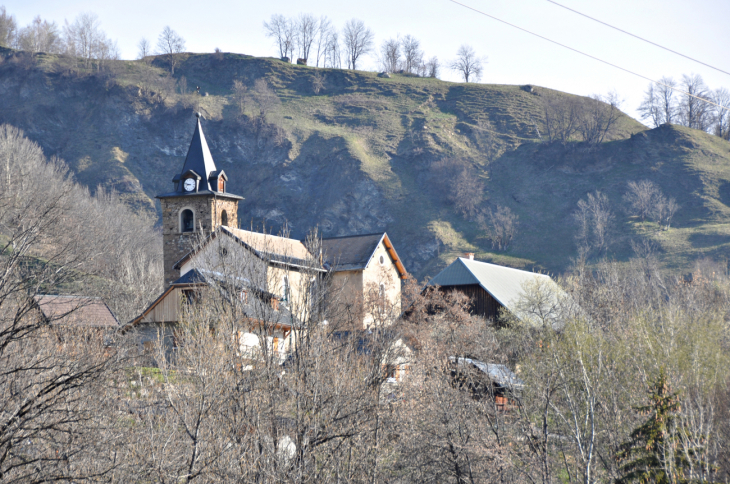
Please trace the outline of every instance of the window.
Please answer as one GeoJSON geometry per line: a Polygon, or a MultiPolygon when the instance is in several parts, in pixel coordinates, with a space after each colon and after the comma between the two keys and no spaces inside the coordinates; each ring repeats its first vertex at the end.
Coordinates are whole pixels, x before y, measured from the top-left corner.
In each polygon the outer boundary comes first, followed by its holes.
{"type": "Polygon", "coordinates": [[[194,219],[194,215],[193,211],[189,209],[186,209],[181,212],[180,218],[181,220],[180,226],[181,224],[181,232],[193,232],[195,226],[194,219]]]}
{"type": "Polygon", "coordinates": [[[383,255],[380,255],[379,260],[380,265],[383,266],[385,263],[385,259],[383,255]]]}
{"type": "Polygon", "coordinates": [[[183,300],[183,301],[188,304],[192,304],[196,303],[198,299],[198,295],[196,291],[191,289],[186,289],[182,290],[183,300]]]}
{"type": "Polygon", "coordinates": [[[222,260],[228,256],[228,249],[225,247],[220,247],[219,250],[219,255],[222,260]]]}
{"type": "Polygon", "coordinates": [[[281,287],[281,300],[285,302],[289,302],[289,295],[290,289],[288,276],[284,276],[283,281],[281,287]]]}
{"type": "Polygon", "coordinates": [[[386,297],[385,290],[385,285],[384,283],[380,283],[379,288],[379,298],[378,298],[381,311],[385,311],[385,301],[386,297]]]}
{"type": "Polygon", "coordinates": [[[228,215],[226,210],[223,210],[221,214],[221,225],[227,227],[228,225],[228,215]]]}
{"type": "Polygon", "coordinates": [[[218,181],[218,191],[221,192],[225,192],[225,182],[223,178],[219,176],[218,181]]]}

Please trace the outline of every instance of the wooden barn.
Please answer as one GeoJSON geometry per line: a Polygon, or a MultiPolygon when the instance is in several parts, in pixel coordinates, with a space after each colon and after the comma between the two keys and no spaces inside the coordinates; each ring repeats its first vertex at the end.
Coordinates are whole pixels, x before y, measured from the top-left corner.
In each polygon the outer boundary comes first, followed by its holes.
{"type": "Polygon", "coordinates": [[[549,291],[550,297],[546,298],[549,304],[556,306],[560,304],[559,300],[563,292],[557,284],[547,275],[534,273],[489,263],[473,260],[473,254],[468,254],[467,258],[458,258],[441,272],[428,282],[427,286],[434,286],[443,291],[458,291],[469,297],[471,301],[471,313],[490,319],[498,319],[503,308],[515,315],[521,320],[526,321],[533,318],[520,308],[520,302],[524,297],[528,288],[537,287],[549,291]]]}

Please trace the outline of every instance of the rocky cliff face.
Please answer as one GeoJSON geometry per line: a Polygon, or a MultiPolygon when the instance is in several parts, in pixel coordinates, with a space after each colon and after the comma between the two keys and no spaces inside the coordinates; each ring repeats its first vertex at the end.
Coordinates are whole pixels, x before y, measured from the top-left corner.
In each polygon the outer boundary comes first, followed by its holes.
{"type": "MultiPolygon", "coordinates": [[[[728,160],[727,142],[707,144],[705,134],[678,130],[668,137],[650,134],[629,143],[627,138],[646,129],[626,116],[620,118],[611,143],[593,150],[544,144],[543,104],[545,96],[590,101],[537,87],[531,91],[515,86],[466,85],[398,76],[384,80],[371,73],[293,66],[276,60],[226,54],[222,60],[210,55],[187,55],[171,79],[160,66],[121,61],[112,72],[88,73],[66,69],[56,57],[41,55],[31,58],[6,50],[0,53],[0,122],[19,126],[49,154],[65,159],[82,184],[112,188],[140,210],[160,210],[153,196],[171,190],[173,177],[181,168],[194,126],[194,111],[204,113],[204,130],[216,164],[229,175],[229,191],[245,197],[239,209],[240,226],[278,231],[286,224],[294,237],[304,237],[314,226],[327,236],[387,231],[409,270],[419,277],[432,275],[462,251],[476,251],[478,258],[530,268],[564,269],[575,252],[570,214],[579,198],[596,189],[610,192],[620,213],[621,193],[629,177],[655,177],[666,187],[662,173],[703,170],[708,159],[724,167],[728,160]],[[483,212],[498,205],[511,207],[520,217],[521,228],[512,250],[495,253],[473,216],[460,213],[447,195],[450,180],[437,180],[432,165],[442,159],[466,160],[470,175],[479,179],[483,188],[476,210],[483,212]],[[313,76],[323,76],[323,90],[314,94],[313,76]],[[245,88],[234,92],[234,80],[245,88]],[[696,148],[681,147],[691,141],[696,148]]],[[[689,194],[700,208],[677,218],[679,225],[710,221],[711,215],[701,188],[689,194]]],[[[617,226],[616,255],[624,257],[631,237],[647,229],[628,220],[617,226]]],[[[716,171],[711,185],[726,176],[716,171]]]]}

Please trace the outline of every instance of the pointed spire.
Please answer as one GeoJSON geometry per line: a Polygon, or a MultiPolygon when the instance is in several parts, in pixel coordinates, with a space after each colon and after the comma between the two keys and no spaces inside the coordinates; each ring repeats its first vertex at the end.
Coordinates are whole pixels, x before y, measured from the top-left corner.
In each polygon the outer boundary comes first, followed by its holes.
{"type": "Polygon", "coordinates": [[[196,112],[197,123],[181,174],[181,175],[189,171],[193,171],[201,177],[200,183],[201,185],[200,190],[211,190],[209,183],[209,177],[211,173],[217,171],[216,167],[205,138],[200,121],[201,114],[196,112]]]}

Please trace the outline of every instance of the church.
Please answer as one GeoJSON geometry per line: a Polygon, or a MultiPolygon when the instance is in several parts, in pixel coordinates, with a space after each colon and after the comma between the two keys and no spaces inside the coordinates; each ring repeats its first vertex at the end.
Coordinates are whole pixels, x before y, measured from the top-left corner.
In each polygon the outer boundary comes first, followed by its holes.
{"type": "Polygon", "coordinates": [[[164,290],[154,302],[123,328],[123,332],[135,331],[140,351],[150,351],[160,337],[169,352],[176,347],[175,328],[180,322],[184,305],[195,301],[197,291],[215,284],[233,287],[243,306],[249,329],[236,337],[243,349],[261,344],[260,338],[266,338],[269,344],[284,360],[293,330],[317,317],[312,307],[323,304],[345,305],[356,318],[361,329],[373,328],[388,323],[389,318],[401,313],[401,281],[407,278],[407,273],[387,233],[367,234],[325,238],[314,236],[301,240],[239,228],[238,204],[244,198],[229,191],[228,178],[224,171],[217,169],[205,138],[199,114],[197,120],[188,152],[181,171],[172,178],[172,191],[156,196],[161,202],[164,263],[164,290]],[[329,300],[336,294],[337,301],[329,300]]]}

